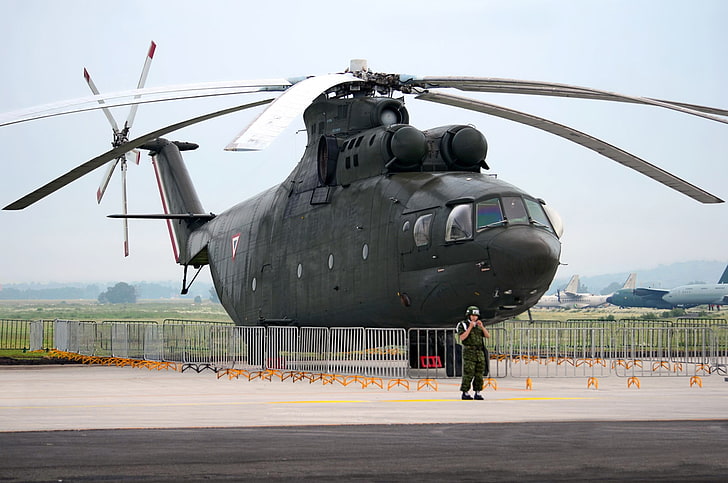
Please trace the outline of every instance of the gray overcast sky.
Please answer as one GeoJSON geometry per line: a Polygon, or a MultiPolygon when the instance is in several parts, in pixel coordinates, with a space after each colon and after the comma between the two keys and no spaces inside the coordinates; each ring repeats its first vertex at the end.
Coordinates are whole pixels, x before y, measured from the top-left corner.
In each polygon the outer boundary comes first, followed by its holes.
{"type": "MultiPolygon", "coordinates": [[[[535,1],[391,1],[347,2],[133,1],[117,2],[4,0],[0,5],[0,113],[90,94],[81,74],[86,66],[102,93],[135,88],[150,39],[159,44],[147,83],[149,87],[197,82],[296,76],[343,71],[351,58],[367,58],[372,70],[423,75],[470,75],[552,81],[624,93],[728,108],[728,44],[725,33],[728,1],[535,1]]],[[[545,200],[561,214],[566,226],[559,277],[633,271],[686,260],[728,260],[728,204],[703,205],[579,146],[534,129],[484,115],[409,99],[410,121],[421,130],[450,123],[472,123],[488,137],[491,172],[545,200]]],[[[22,212],[0,212],[0,284],[33,281],[177,280],[182,270],[174,263],[164,222],[131,221],[131,257],[123,259],[121,221],[106,219],[107,214],[121,212],[120,179],[117,172],[100,207],[94,194],[104,170],[100,169],[22,212]]],[[[581,100],[481,94],[485,100],[555,120],[610,142],[728,200],[728,126],[657,108],[581,100]]],[[[266,151],[255,153],[224,153],[223,148],[257,113],[249,111],[181,130],[169,138],[197,142],[201,148],[185,157],[206,211],[219,212],[283,180],[299,159],[306,141],[299,122],[290,128],[266,151]]],[[[1,207],[109,148],[111,130],[101,110],[0,128],[1,207]]],[[[132,134],[137,136],[174,122],[231,105],[229,98],[140,106],[132,134]]],[[[161,211],[148,158],[129,168],[129,209],[133,214],[161,211]]],[[[127,107],[114,111],[120,123],[127,117],[127,107]]]]}

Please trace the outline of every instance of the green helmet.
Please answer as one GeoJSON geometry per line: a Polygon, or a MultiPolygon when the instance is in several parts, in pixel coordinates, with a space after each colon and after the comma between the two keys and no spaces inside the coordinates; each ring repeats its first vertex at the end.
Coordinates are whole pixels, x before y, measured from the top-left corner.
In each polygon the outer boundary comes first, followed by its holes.
{"type": "Polygon", "coordinates": [[[469,306],[466,310],[466,316],[474,315],[478,315],[479,317],[480,313],[479,308],[476,306],[469,306]]]}

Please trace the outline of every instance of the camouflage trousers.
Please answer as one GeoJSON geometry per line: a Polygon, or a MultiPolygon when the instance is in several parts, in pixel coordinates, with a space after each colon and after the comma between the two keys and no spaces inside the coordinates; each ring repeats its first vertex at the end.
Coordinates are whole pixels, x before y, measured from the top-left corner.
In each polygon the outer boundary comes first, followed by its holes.
{"type": "Polygon", "coordinates": [[[465,346],[463,349],[463,370],[460,390],[463,392],[469,392],[471,384],[474,391],[482,391],[484,380],[485,358],[484,351],[479,347],[471,347],[465,346]]]}

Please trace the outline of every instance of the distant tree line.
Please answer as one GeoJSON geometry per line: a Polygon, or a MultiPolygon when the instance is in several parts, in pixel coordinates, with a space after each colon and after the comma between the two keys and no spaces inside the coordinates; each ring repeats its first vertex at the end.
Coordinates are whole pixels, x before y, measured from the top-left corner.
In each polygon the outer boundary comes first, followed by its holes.
{"type": "Polygon", "coordinates": [[[3,287],[0,291],[0,300],[62,300],[85,299],[96,299],[100,290],[97,285],[90,285],[86,287],[62,287],[50,288],[22,289],[11,287],[3,287]]]}
{"type": "MultiPolygon", "coordinates": [[[[24,284],[0,285],[0,300],[98,300],[101,295],[108,292],[109,288],[113,288],[112,284],[104,291],[99,284],[91,284],[84,286],[64,286],[60,284],[50,284],[44,285],[34,283],[24,284]]],[[[197,296],[219,303],[215,290],[208,284],[196,284],[188,296],[181,296],[179,284],[171,282],[166,283],[146,282],[136,282],[132,285],[135,290],[137,299],[148,299],[193,298],[197,296]]]]}

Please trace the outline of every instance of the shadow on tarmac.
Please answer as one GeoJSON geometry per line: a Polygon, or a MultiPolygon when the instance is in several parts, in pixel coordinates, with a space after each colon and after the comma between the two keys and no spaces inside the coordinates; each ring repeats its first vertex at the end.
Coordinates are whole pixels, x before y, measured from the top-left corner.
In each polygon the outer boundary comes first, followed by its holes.
{"type": "Polygon", "coordinates": [[[297,426],[233,428],[58,431],[0,433],[0,481],[174,481],[189,480],[226,481],[415,481],[624,481],[724,481],[728,470],[728,420],[687,421],[532,422],[524,423],[297,426]]]}

